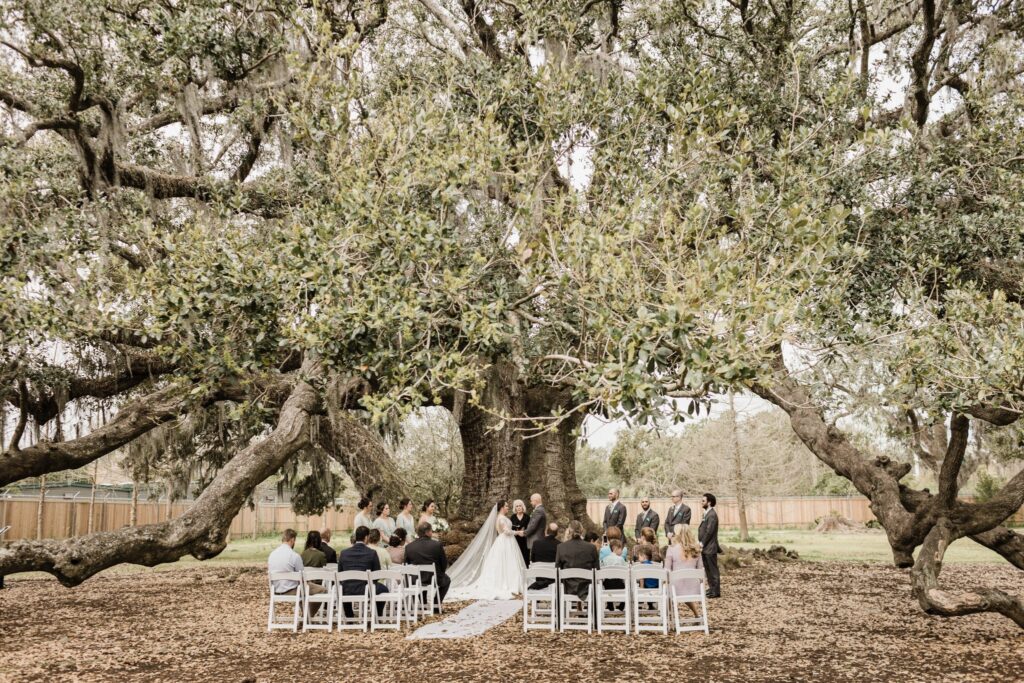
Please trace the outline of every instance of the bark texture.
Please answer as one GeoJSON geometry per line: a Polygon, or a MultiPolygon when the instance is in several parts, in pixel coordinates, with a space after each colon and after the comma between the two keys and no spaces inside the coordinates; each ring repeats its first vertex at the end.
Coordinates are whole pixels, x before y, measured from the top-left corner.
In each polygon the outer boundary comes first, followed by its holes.
{"type": "Polygon", "coordinates": [[[556,427],[533,437],[526,429],[537,426],[526,418],[550,418],[556,409],[568,409],[568,398],[564,393],[548,388],[532,388],[524,385],[512,363],[498,362],[488,370],[486,386],[475,403],[469,403],[463,408],[460,423],[465,462],[459,518],[466,528],[475,532],[481,522],[498,500],[528,499],[534,492],[542,495],[548,520],[564,525],[574,518],[593,530],[596,526],[587,514],[585,497],[577,484],[575,472],[576,437],[574,432],[581,422],[577,414],[565,419],[556,427]]]}

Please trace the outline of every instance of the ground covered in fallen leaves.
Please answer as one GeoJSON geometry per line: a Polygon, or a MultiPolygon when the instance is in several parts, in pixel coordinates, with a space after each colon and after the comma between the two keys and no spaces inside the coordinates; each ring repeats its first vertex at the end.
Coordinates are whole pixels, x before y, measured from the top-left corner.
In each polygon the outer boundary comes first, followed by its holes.
{"type": "MultiPolygon", "coordinates": [[[[879,564],[790,562],[741,568],[723,576],[723,599],[710,601],[711,634],[655,635],[522,633],[519,615],[475,640],[405,642],[405,633],[266,633],[267,582],[262,567],[207,567],[95,577],[76,589],[65,589],[52,580],[10,580],[0,596],[0,681],[357,681],[362,683],[472,681],[820,681],[1024,681],[1024,632],[1003,617],[988,614],[945,620],[924,615],[910,598],[908,573],[879,564]]],[[[1007,566],[959,565],[942,578],[949,588],[984,584],[1024,593],[1024,573],[1007,566]]]]}

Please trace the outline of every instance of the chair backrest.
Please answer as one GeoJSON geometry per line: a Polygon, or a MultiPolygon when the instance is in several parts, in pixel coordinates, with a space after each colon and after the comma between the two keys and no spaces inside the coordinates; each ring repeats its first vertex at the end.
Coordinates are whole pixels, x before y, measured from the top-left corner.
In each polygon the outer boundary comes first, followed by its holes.
{"type": "Polygon", "coordinates": [[[339,583],[345,581],[360,581],[364,582],[368,581],[368,571],[349,570],[345,571],[340,571],[336,573],[336,579],[339,583]]]}
{"type": "Polygon", "coordinates": [[[318,568],[304,568],[301,574],[306,582],[313,581],[334,582],[337,573],[335,570],[331,570],[318,568]]]}
{"type": "Polygon", "coordinates": [[[593,580],[593,574],[594,570],[586,569],[561,569],[559,572],[559,579],[563,581],[569,579],[580,579],[593,580]]]}
{"type": "Polygon", "coordinates": [[[411,583],[419,583],[421,580],[421,572],[415,565],[395,565],[395,569],[403,574],[403,576],[411,583]]]}
{"type": "Polygon", "coordinates": [[[672,582],[680,580],[696,579],[701,580],[705,580],[706,575],[704,569],[700,568],[693,569],[678,569],[671,572],[668,579],[672,582]]]}
{"type": "Polygon", "coordinates": [[[404,576],[402,571],[390,569],[388,570],[369,571],[369,577],[371,581],[386,581],[390,583],[402,581],[404,576]]]}
{"type": "Polygon", "coordinates": [[[530,567],[547,567],[554,568],[556,563],[552,562],[531,562],[530,567]]]}
{"type": "MultiPolygon", "coordinates": [[[[419,564],[417,565],[406,565],[414,568],[422,574],[430,574],[429,583],[434,584],[436,581],[436,569],[434,564],[419,564]]],[[[425,584],[429,581],[423,578],[422,582],[425,584]]]]}
{"type": "Polygon", "coordinates": [[[302,573],[293,571],[273,571],[269,573],[269,579],[271,582],[278,581],[291,581],[302,582],[302,573]]]}
{"type": "MultiPolygon", "coordinates": [[[[659,581],[659,588],[664,588],[669,573],[663,567],[654,567],[633,565],[630,569],[630,577],[635,583],[645,579],[655,579],[659,581]]],[[[646,589],[650,591],[655,589],[646,589]]]]}
{"type": "Polygon", "coordinates": [[[558,578],[558,571],[553,565],[547,566],[539,566],[535,563],[531,563],[531,565],[527,568],[525,576],[527,583],[529,583],[531,579],[544,578],[553,580],[558,578]]]}
{"type": "Polygon", "coordinates": [[[607,567],[596,570],[595,575],[596,580],[601,581],[612,579],[616,579],[624,581],[624,582],[629,580],[629,569],[626,567],[607,567]]]}

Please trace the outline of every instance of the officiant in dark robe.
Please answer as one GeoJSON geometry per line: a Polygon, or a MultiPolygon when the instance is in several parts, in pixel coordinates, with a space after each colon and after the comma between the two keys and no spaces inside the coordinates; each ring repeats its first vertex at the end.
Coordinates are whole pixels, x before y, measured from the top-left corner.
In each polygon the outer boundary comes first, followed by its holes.
{"type": "Polygon", "coordinates": [[[529,513],[527,513],[525,505],[522,500],[515,500],[513,506],[513,513],[510,518],[512,529],[515,534],[515,538],[524,560],[524,565],[529,566],[529,552],[526,535],[517,533],[525,530],[529,524],[531,517],[529,513]]]}

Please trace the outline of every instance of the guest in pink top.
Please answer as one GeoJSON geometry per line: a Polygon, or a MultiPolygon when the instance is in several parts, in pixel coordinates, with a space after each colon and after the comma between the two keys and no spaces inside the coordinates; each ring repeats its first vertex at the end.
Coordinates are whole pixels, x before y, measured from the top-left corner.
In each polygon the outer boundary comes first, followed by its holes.
{"type": "MultiPolygon", "coordinates": [[[[664,566],[668,572],[680,569],[696,569],[703,568],[700,548],[697,544],[689,525],[677,524],[673,530],[675,542],[668,548],[664,561],[664,566]]],[[[701,589],[699,579],[681,579],[673,583],[676,592],[682,595],[698,595],[701,589]]],[[[696,618],[700,616],[698,603],[694,602],[686,602],[696,618]]]]}

